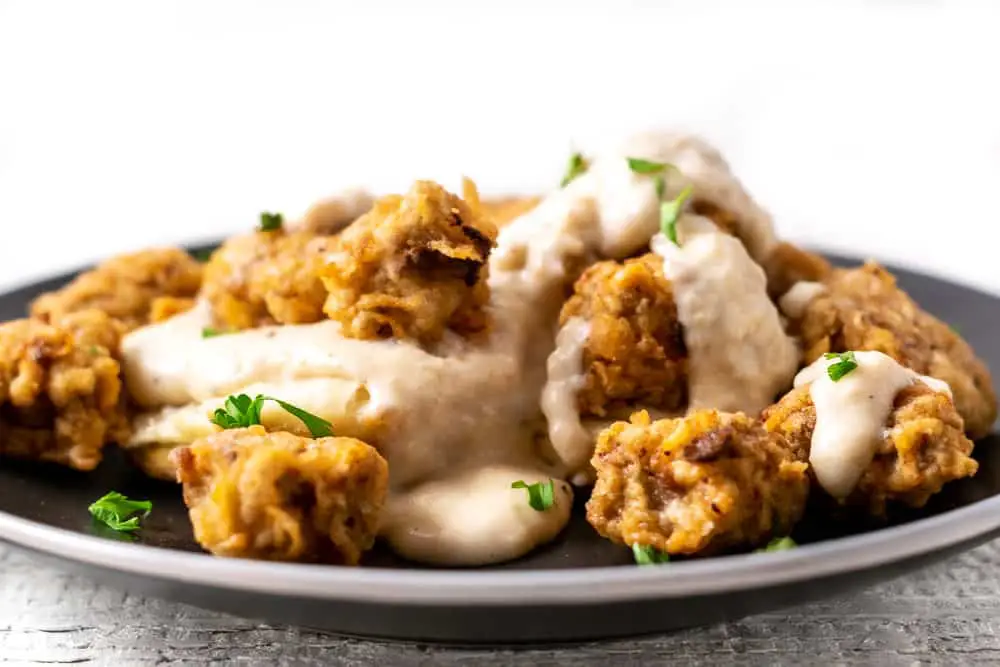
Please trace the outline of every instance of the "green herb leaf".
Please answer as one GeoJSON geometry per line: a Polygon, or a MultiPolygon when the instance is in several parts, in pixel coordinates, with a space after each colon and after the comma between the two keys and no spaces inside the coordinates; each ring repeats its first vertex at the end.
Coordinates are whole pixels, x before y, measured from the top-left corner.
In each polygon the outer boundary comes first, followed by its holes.
{"type": "Polygon", "coordinates": [[[961,327],[958,325],[953,324],[949,324],[949,328],[955,333],[961,335],[961,327]]]}
{"type": "Polygon", "coordinates": [[[140,528],[139,522],[149,514],[152,508],[152,502],[132,500],[117,492],[112,491],[90,505],[88,509],[91,515],[98,521],[117,531],[131,532],[140,528]]]}
{"type": "Polygon", "coordinates": [[[328,421],[320,417],[288,403],[272,397],[257,397],[266,400],[270,400],[275,402],[286,411],[301,420],[309,430],[313,438],[327,437],[332,435],[332,424],[328,421]]]}
{"type": "Polygon", "coordinates": [[[849,351],[844,353],[828,353],[824,354],[824,358],[830,360],[837,359],[836,363],[830,364],[827,368],[828,377],[835,383],[858,367],[854,351],[849,351]]]}
{"type": "Polygon", "coordinates": [[[528,497],[529,505],[535,510],[540,512],[548,509],[554,505],[555,499],[554,482],[550,478],[547,482],[534,483],[529,485],[522,480],[515,481],[510,487],[514,489],[526,489],[528,493],[528,497]]]}
{"type": "Polygon", "coordinates": [[[667,169],[670,165],[666,163],[660,163],[643,159],[627,157],[628,166],[634,173],[641,174],[656,174],[661,173],[667,169]]]}
{"type": "Polygon", "coordinates": [[[786,550],[794,548],[798,546],[792,538],[787,536],[775,538],[769,541],[767,545],[754,551],[756,552],[770,552],[786,550]]]}
{"type": "Polygon", "coordinates": [[[657,175],[654,180],[655,190],[658,200],[662,200],[665,194],[666,188],[666,183],[665,179],[663,175],[657,175]]]}
{"type": "Polygon", "coordinates": [[[332,436],[332,424],[326,420],[320,417],[279,399],[267,396],[259,395],[252,399],[245,394],[228,396],[223,407],[216,410],[211,420],[215,424],[225,429],[245,428],[251,426],[261,424],[261,413],[264,402],[269,400],[275,402],[283,409],[302,421],[314,438],[332,436]]]}
{"type": "Polygon", "coordinates": [[[203,249],[192,250],[188,253],[197,261],[203,263],[208,262],[214,252],[215,248],[207,248],[203,249]]]}
{"type": "Polygon", "coordinates": [[[283,225],[283,217],[281,213],[262,212],[260,215],[260,231],[273,231],[280,230],[283,225]]]}
{"type": "Polygon", "coordinates": [[[651,565],[670,562],[669,554],[661,552],[652,546],[637,544],[632,544],[632,550],[635,561],[638,565],[651,565]]]}
{"type": "Polygon", "coordinates": [[[582,154],[578,152],[571,155],[563,178],[560,183],[560,187],[564,187],[588,170],[589,164],[582,154]]]}
{"type": "Polygon", "coordinates": [[[230,333],[225,330],[216,329],[212,327],[204,327],[202,330],[202,338],[210,338],[230,333]]]}
{"type": "Polygon", "coordinates": [[[676,228],[676,224],[682,210],[683,206],[692,193],[694,189],[689,185],[680,192],[676,199],[661,204],[660,215],[661,230],[666,237],[675,245],[679,245],[676,228]]]}

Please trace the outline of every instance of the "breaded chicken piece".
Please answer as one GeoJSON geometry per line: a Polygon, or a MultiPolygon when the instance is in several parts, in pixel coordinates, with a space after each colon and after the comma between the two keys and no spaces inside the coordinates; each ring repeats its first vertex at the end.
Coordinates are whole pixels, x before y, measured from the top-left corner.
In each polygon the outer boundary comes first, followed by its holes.
{"type": "Polygon", "coordinates": [[[965,422],[965,431],[974,439],[988,435],[997,416],[997,399],[988,369],[966,342],[947,325],[924,311],[899,287],[891,274],[874,262],[868,262],[861,268],[835,270],[825,282],[827,292],[816,297],[806,306],[803,316],[795,325],[803,342],[805,362],[810,363],[825,353],[858,350],[880,351],[915,371],[947,382],[953,393],[955,406],[965,422]]]}
{"type": "Polygon", "coordinates": [[[582,414],[599,416],[629,414],[636,405],[663,410],[683,409],[687,402],[687,362],[684,341],[670,284],[664,275],[662,258],[652,252],[624,262],[603,261],[590,266],[575,283],[573,294],[563,306],[560,316],[561,326],[572,318],[582,318],[590,324],[590,330],[583,354],[583,367],[586,371],[586,383],[577,396],[582,414]]]}
{"type": "Polygon", "coordinates": [[[391,196],[381,199],[372,210],[343,231],[333,242],[334,255],[324,271],[324,282],[329,293],[324,310],[330,318],[341,322],[345,336],[364,339],[394,338],[415,340],[423,344],[431,344],[439,340],[447,328],[466,336],[486,330],[488,319],[484,307],[489,297],[487,282],[488,258],[497,236],[496,226],[473,207],[435,183],[419,180],[405,196],[391,196]]]}
{"type": "Polygon", "coordinates": [[[217,556],[355,565],[375,541],[388,484],[388,466],[376,450],[362,441],[343,437],[305,438],[285,432],[268,433],[260,425],[213,434],[173,453],[196,540],[204,548],[217,556]]]}
{"type": "MultiPolygon", "coordinates": [[[[897,393],[892,411],[885,425],[884,436],[872,462],[863,473],[853,492],[843,501],[845,505],[859,508],[874,516],[885,516],[887,504],[895,502],[912,507],[921,507],[948,482],[975,474],[978,465],[970,456],[974,445],[963,433],[963,422],[947,394],[935,391],[919,381],[897,393]]],[[[816,424],[816,411],[811,398],[809,384],[792,390],[777,403],[764,411],[765,428],[770,432],[782,435],[793,447],[799,460],[808,461],[811,440],[816,424]]]]}
{"type": "Polygon", "coordinates": [[[634,414],[629,422],[617,422],[602,432],[592,462],[598,478],[587,507],[587,520],[601,535],[619,544],[647,546],[669,554],[706,554],[761,545],[773,537],[787,535],[802,516],[810,486],[806,464],[796,459],[788,443],[779,435],[768,433],[759,423],[740,413],[730,414],[702,409],[682,418],[652,421],[644,410],[634,414]]]}
{"type": "Polygon", "coordinates": [[[85,310],[58,317],[52,324],[36,319],[23,319],[0,324],[0,456],[57,463],[80,470],[93,470],[101,460],[103,446],[110,441],[122,441],[128,436],[128,425],[123,406],[118,355],[123,326],[100,310],[85,310]]]}
{"type": "Polygon", "coordinates": [[[154,302],[161,297],[192,299],[201,287],[202,265],[181,248],[158,248],[115,257],[80,275],[66,286],[57,291],[41,295],[33,303],[30,310],[32,316],[49,321],[55,321],[67,314],[89,309],[98,309],[119,320],[128,331],[152,322],[154,302]]]}
{"type": "Polygon", "coordinates": [[[215,324],[218,328],[231,331],[275,324],[296,324],[316,322],[324,318],[323,309],[326,293],[320,275],[333,237],[319,236],[307,231],[288,231],[283,228],[272,231],[260,231],[230,238],[214,253],[206,266],[202,295],[211,305],[215,324]]]}

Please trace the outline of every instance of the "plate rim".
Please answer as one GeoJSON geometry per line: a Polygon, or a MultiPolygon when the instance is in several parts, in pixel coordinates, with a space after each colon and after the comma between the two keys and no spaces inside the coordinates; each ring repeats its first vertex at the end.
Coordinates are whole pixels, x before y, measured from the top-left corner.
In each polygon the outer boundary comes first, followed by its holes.
{"type": "Polygon", "coordinates": [[[743,592],[877,567],[940,550],[1000,529],[1000,494],[935,515],[896,526],[800,546],[786,551],[732,555],[652,566],[606,566],[564,569],[502,570],[430,570],[287,563],[222,558],[160,547],[114,541],[47,525],[0,510],[0,539],[45,554],[114,571],[194,585],[269,595],[383,604],[468,606],[604,603],[743,592]]]}

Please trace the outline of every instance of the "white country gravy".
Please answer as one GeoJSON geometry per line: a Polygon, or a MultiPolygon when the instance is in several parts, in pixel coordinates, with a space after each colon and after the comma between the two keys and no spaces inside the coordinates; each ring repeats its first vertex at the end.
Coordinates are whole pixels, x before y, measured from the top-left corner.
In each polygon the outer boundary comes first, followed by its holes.
{"type": "MultiPolygon", "coordinates": [[[[336,322],[261,328],[205,339],[200,335],[210,316],[205,304],[172,319],[131,333],[123,343],[125,383],[136,402],[148,410],[138,418],[132,446],[189,442],[206,433],[208,416],[230,393],[265,393],[292,402],[333,422],[336,434],[363,438],[375,444],[390,464],[390,494],[382,534],[396,551],[415,560],[456,565],[478,565],[517,557],[554,537],[566,523],[572,501],[571,489],[557,479],[569,477],[588,459],[593,438],[583,447],[556,444],[555,452],[539,434],[545,432],[541,405],[547,370],[546,361],[555,346],[556,320],[569,285],[588,261],[605,256],[623,257],[640,251],[659,226],[658,200],[652,178],[631,173],[625,156],[675,163],[685,174],[668,173],[668,191],[673,196],[688,183],[694,184],[696,196],[729,208],[743,221],[747,244],[764,254],[773,242],[769,219],[744,193],[716,151],[694,138],[659,133],[632,140],[626,150],[597,158],[587,172],[502,230],[490,265],[490,310],[495,324],[485,344],[453,340],[430,352],[405,342],[356,340],[343,337],[336,322]],[[514,480],[539,481],[552,477],[558,484],[555,506],[542,513],[529,508],[526,491],[509,489],[514,480]]],[[[551,389],[545,411],[559,428],[560,415],[569,415],[568,394],[551,389]]],[[[301,426],[273,407],[261,416],[266,426],[303,432],[301,426]]],[[[551,367],[552,380],[575,384],[573,357],[551,367]]]]}
{"type": "Polygon", "coordinates": [[[798,366],[799,351],[794,341],[786,335],[776,308],[767,296],[765,272],[751,258],[740,240],[722,232],[708,219],[693,215],[683,215],[677,223],[678,246],[659,233],[652,240],[652,249],[664,259],[664,273],[670,281],[688,355],[689,409],[712,408],[725,411],[755,414],[771,403],[777,394],[787,387],[798,366]]]}
{"type": "Polygon", "coordinates": [[[583,470],[592,455],[594,438],[592,433],[582,423],[577,404],[577,394],[585,385],[586,377],[583,367],[583,353],[590,331],[589,323],[585,319],[573,317],[560,328],[556,336],[556,346],[547,361],[547,379],[541,394],[541,409],[546,419],[549,439],[555,452],[571,471],[583,470]]]}
{"type": "Polygon", "coordinates": [[[858,366],[835,382],[829,376],[828,367],[838,362],[838,358],[828,359],[822,357],[798,373],[793,383],[796,387],[807,385],[816,410],[816,425],[812,436],[809,461],[821,486],[833,497],[841,499],[849,496],[872,460],[884,436],[886,423],[890,415],[896,395],[900,390],[917,382],[923,382],[935,391],[951,394],[948,384],[934,378],[920,375],[878,351],[860,351],[853,353],[858,366]]]}
{"type": "Polygon", "coordinates": [[[791,318],[798,319],[802,317],[813,299],[827,292],[826,286],[821,283],[809,281],[798,281],[779,299],[779,306],[782,313],[791,318]]]}

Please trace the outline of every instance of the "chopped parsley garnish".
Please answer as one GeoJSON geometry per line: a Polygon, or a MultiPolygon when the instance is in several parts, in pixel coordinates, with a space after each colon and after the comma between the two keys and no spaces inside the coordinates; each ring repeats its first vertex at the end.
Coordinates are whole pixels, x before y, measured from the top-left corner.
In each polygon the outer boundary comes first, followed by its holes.
{"type": "Polygon", "coordinates": [[[131,532],[140,528],[139,522],[149,514],[152,508],[152,502],[132,500],[117,492],[111,491],[88,507],[90,514],[98,521],[117,531],[131,532]]]}
{"type": "Polygon", "coordinates": [[[791,538],[786,536],[775,538],[769,541],[767,545],[756,550],[756,552],[769,552],[787,550],[797,547],[796,542],[791,538]]]}
{"type": "Polygon", "coordinates": [[[243,428],[261,424],[261,411],[265,401],[274,401],[283,409],[302,421],[308,429],[314,438],[332,436],[332,424],[324,419],[286,402],[269,396],[257,395],[253,400],[245,394],[230,395],[225,402],[224,407],[216,410],[211,420],[215,424],[225,429],[243,428]]]}
{"type": "Polygon", "coordinates": [[[689,184],[679,194],[675,200],[661,203],[660,210],[660,220],[662,233],[675,245],[679,245],[676,228],[676,224],[683,206],[694,190],[689,184]]]}
{"type": "Polygon", "coordinates": [[[210,338],[226,334],[230,332],[224,330],[218,329],[211,327],[204,327],[202,330],[202,338],[210,338]]]}
{"type": "Polygon", "coordinates": [[[560,187],[564,187],[581,175],[586,172],[589,167],[588,163],[581,153],[577,152],[571,155],[567,165],[566,171],[560,184],[560,187]]]}
{"type": "Polygon", "coordinates": [[[638,565],[651,565],[670,562],[669,554],[661,552],[654,547],[646,545],[632,544],[632,550],[635,561],[638,565]]]}
{"type": "Polygon", "coordinates": [[[188,253],[197,261],[203,263],[207,262],[211,257],[215,249],[213,248],[207,248],[203,249],[192,250],[188,253]]]}
{"type": "Polygon", "coordinates": [[[824,354],[824,358],[830,360],[836,359],[837,361],[827,367],[827,372],[829,377],[832,381],[836,382],[857,368],[858,364],[853,351],[849,351],[842,353],[828,353],[824,354]]]}
{"type": "Polygon", "coordinates": [[[641,174],[659,174],[665,171],[670,165],[666,163],[660,163],[643,159],[628,157],[627,160],[629,167],[634,173],[641,174]]]}
{"type": "Polygon", "coordinates": [[[553,479],[550,479],[546,482],[541,482],[528,484],[522,480],[515,481],[511,485],[511,489],[526,489],[528,493],[528,501],[530,506],[535,510],[541,512],[546,510],[553,506],[555,494],[553,479]]]}
{"type": "Polygon", "coordinates": [[[260,231],[273,231],[280,230],[283,225],[283,217],[281,213],[262,212],[260,215],[260,231]]]}

